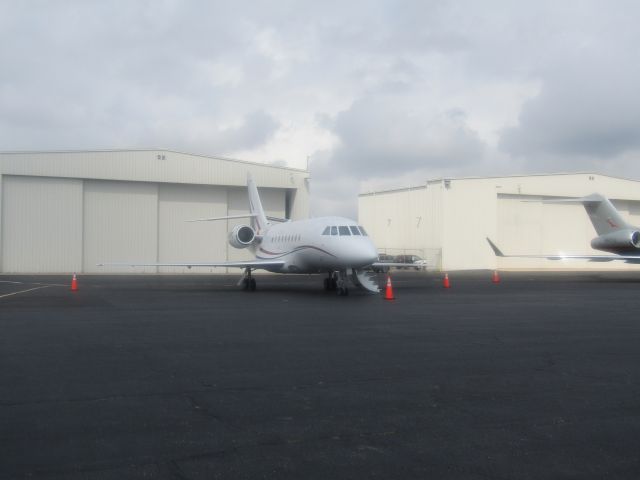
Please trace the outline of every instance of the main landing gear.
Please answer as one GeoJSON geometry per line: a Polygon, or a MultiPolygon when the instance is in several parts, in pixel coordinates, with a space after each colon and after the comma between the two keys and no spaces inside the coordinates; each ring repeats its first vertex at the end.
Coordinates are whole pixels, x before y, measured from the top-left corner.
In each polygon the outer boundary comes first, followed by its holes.
{"type": "Polygon", "coordinates": [[[340,271],[336,271],[330,273],[328,278],[324,278],[324,289],[327,291],[336,291],[339,296],[347,296],[349,292],[348,291],[346,276],[346,272],[340,271]]]}
{"type": "Polygon", "coordinates": [[[244,274],[239,283],[243,290],[248,291],[256,291],[256,280],[252,277],[250,268],[245,268],[244,274]]]}

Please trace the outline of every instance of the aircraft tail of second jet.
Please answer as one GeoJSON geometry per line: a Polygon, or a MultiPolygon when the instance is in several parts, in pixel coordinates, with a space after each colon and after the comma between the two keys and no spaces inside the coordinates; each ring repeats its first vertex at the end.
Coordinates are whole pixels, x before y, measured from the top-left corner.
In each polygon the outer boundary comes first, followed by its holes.
{"type": "Polygon", "coordinates": [[[609,199],[597,193],[595,193],[584,197],[572,199],[549,200],[544,203],[581,203],[584,207],[598,235],[603,235],[624,229],[632,228],[621,216],[609,199]]]}

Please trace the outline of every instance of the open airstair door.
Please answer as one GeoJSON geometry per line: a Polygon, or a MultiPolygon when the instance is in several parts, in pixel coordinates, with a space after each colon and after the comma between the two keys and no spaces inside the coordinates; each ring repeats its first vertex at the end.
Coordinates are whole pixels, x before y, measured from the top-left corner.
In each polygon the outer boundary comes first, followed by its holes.
{"type": "Polygon", "coordinates": [[[380,289],[377,280],[377,275],[372,272],[359,269],[352,269],[351,276],[352,282],[357,286],[365,289],[373,293],[379,293],[380,289]]]}

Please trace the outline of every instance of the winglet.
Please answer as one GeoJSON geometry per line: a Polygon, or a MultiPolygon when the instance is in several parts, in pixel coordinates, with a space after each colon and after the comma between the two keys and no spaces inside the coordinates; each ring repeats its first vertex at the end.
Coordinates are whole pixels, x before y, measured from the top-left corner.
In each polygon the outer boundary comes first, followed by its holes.
{"type": "Polygon", "coordinates": [[[496,256],[500,257],[504,257],[505,256],[497,246],[487,237],[486,238],[486,239],[494,252],[496,256]]]}

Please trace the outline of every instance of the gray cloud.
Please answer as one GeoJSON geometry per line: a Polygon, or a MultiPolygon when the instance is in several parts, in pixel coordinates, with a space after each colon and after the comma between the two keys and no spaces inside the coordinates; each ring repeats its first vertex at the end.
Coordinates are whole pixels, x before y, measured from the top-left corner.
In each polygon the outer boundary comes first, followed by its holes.
{"type": "Polygon", "coordinates": [[[378,96],[358,100],[347,110],[339,113],[334,121],[332,130],[341,141],[341,145],[336,149],[334,161],[343,165],[343,169],[360,172],[362,178],[389,174],[394,169],[405,172],[428,166],[440,167],[446,165],[464,164],[481,158],[483,153],[483,145],[476,133],[467,126],[464,112],[457,110],[450,110],[435,114],[425,111],[419,106],[408,106],[404,99],[394,96],[388,97],[378,96]]]}
{"type": "Polygon", "coordinates": [[[542,1],[537,2],[412,0],[404,2],[369,0],[312,2],[243,0],[232,2],[193,0],[186,2],[145,0],[137,2],[64,0],[57,2],[0,2],[0,150],[18,149],[164,147],[209,154],[249,156],[249,160],[284,161],[291,166],[304,167],[307,154],[312,156],[313,193],[317,210],[355,211],[355,193],[363,181],[406,179],[414,175],[509,173],[545,170],[594,170],[630,176],[640,147],[640,100],[635,91],[639,79],[640,5],[630,0],[618,0],[614,7],[595,0],[542,1]]]}
{"type": "Polygon", "coordinates": [[[219,149],[222,153],[254,148],[263,144],[276,132],[279,127],[279,122],[270,115],[262,111],[256,111],[245,115],[242,124],[236,127],[226,128],[216,133],[210,141],[213,147],[219,149]]]}
{"type": "Polygon", "coordinates": [[[455,169],[482,159],[486,147],[476,133],[467,125],[464,112],[457,110],[449,110],[439,113],[434,113],[420,105],[408,105],[404,96],[380,94],[359,99],[348,109],[339,113],[334,119],[320,117],[320,122],[332,131],[341,143],[330,153],[314,158],[311,164],[312,179],[317,186],[314,194],[344,214],[353,214],[359,181],[374,178],[397,178],[416,171],[450,169],[455,169]],[[349,185],[351,189],[340,196],[339,191],[349,185]],[[339,178],[348,180],[340,183],[339,178]]]}
{"type": "Polygon", "coordinates": [[[540,94],[526,103],[521,112],[517,126],[506,129],[502,133],[500,147],[512,155],[530,157],[541,155],[557,155],[580,158],[611,158],[640,147],[640,98],[636,93],[640,77],[640,57],[637,53],[623,58],[611,51],[605,58],[598,58],[598,54],[585,54],[559,65],[547,75],[540,94]]]}

